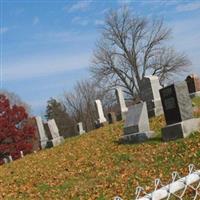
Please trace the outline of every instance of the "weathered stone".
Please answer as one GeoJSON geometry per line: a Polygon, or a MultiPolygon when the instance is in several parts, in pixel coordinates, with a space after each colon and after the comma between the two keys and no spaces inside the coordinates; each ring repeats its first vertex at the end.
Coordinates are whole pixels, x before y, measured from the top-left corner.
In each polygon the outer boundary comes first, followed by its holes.
{"type": "Polygon", "coordinates": [[[108,115],[107,114],[109,124],[115,123],[117,121],[116,116],[114,112],[109,112],[108,115]]]}
{"type": "Polygon", "coordinates": [[[147,104],[147,108],[149,117],[158,116],[162,114],[163,114],[163,110],[160,97],[159,90],[162,88],[159,82],[159,80],[157,76],[145,76],[142,81],[141,86],[141,94],[142,100],[146,102],[147,104]]]}
{"type": "Polygon", "coordinates": [[[39,151],[41,149],[40,136],[37,124],[36,119],[35,117],[30,117],[29,119],[28,117],[26,124],[27,122],[28,127],[29,125],[35,128],[35,134],[34,138],[30,138],[29,141],[29,143],[33,144],[32,145],[32,149],[31,151],[33,152],[35,150],[39,151]]]}
{"type": "Polygon", "coordinates": [[[39,132],[40,142],[41,149],[42,149],[46,148],[48,140],[48,137],[46,135],[42,120],[43,119],[39,116],[38,116],[36,117],[35,118],[36,122],[38,131],[39,132]]]}
{"type": "Polygon", "coordinates": [[[5,164],[7,164],[9,162],[7,158],[3,158],[4,165],[5,164]]]}
{"type": "Polygon", "coordinates": [[[55,146],[56,146],[62,143],[64,140],[63,136],[60,136],[58,128],[54,119],[50,119],[52,120],[48,120],[47,122],[49,130],[51,134],[51,138],[52,137],[51,141],[48,141],[48,147],[55,146]]]}
{"type": "Polygon", "coordinates": [[[200,119],[198,118],[193,118],[181,122],[166,126],[166,127],[162,129],[162,137],[164,141],[166,141],[175,140],[180,138],[184,138],[188,136],[193,132],[198,131],[200,128],[200,119]]]}
{"type": "Polygon", "coordinates": [[[77,125],[77,129],[79,134],[81,135],[81,134],[85,133],[85,129],[84,131],[82,122],[79,122],[77,125]]]}
{"type": "Polygon", "coordinates": [[[120,105],[121,117],[122,120],[125,120],[125,117],[128,110],[127,106],[126,106],[124,98],[122,89],[119,87],[117,87],[115,92],[117,97],[118,104],[120,105]]]}
{"type": "Polygon", "coordinates": [[[101,127],[101,124],[96,120],[95,119],[94,124],[95,128],[97,129],[101,127]]]}
{"type": "Polygon", "coordinates": [[[186,82],[185,81],[180,83],[179,83],[168,86],[160,90],[160,93],[166,122],[167,126],[162,129],[162,137],[164,141],[174,140],[180,138],[184,138],[191,134],[193,131],[197,131],[200,127],[200,119],[194,119],[193,116],[192,111],[193,111],[192,107],[192,103],[189,94],[186,82]]]}
{"type": "Polygon", "coordinates": [[[126,115],[126,118],[124,128],[124,133],[123,140],[133,142],[139,142],[144,141],[148,139],[153,137],[154,135],[152,131],[150,131],[148,115],[147,111],[147,107],[145,102],[143,102],[130,107],[126,115]]]}
{"type": "Polygon", "coordinates": [[[11,155],[8,156],[8,161],[11,162],[13,161],[13,159],[11,155]]]}
{"type": "Polygon", "coordinates": [[[102,124],[106,123],[107,121],[104,115],[103,108],[100,100],[95,100],[95,103],[98,114],[98,118],[99,116],[98,121],[101,125],[102,124]]]}
{"type": "Polygon", "coordinates": [[[23,151],[20,151],[20,157],[23,158],[24,156],[24,155],[23,151]]]}
{"type": "Polygon", "coordinates": [[[190,95],[191,97],[200,96],[200,77],[197,75],[194,74],[187,76],[186,81],[190,95]]]}
{"type": "Polygon", "coordinates": [[[192,110],[192,104],[191,100],[189,96],[188,90],[186,82],[182,82],[180,83],[171,85],[164,88],[160,90],[160,93],[166,121],[167,125],[168,125],[180,122],[185,120],[190,119],[193,117],[192,110]]]}

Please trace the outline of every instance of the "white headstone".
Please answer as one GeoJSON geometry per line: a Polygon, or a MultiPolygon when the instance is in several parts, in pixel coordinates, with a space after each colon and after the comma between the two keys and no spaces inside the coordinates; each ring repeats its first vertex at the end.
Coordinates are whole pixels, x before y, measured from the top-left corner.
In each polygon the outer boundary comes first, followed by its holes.
{"type": "Polygon", "coordinates": [[[24,155],[23,151],[20,151],[20,155],[22,159],[24,156],[24,155]]]}
{"type": "Polygon", "coordinates": [[[107,121],[104,115],[104,114],[101,102],[100,100],[95,100],[97,110],[99,118],[98,119],[99,123],[101,124],[106,122],[107,121]]]}
{"type": "Polygon", "coordinates": [[[9,162],[12,162],[13,160],[12,156],[10,154],[8,157],[9,162]]]}
{"type": "Polygon", "coordinates": [[[49,121],[48,119],[48,123],[47,121],[49,129],[52,137],[53,139],[60,136],[58,128],[54,119],[50,119],[49,121]]]}
{"type": "Polygon", "coordinates": [[[36,116],[38,117],[35,117],[36,122],[39,134],[41,147],[43,149],[46,147],[48,139],[45,133],[44,124],[43,126],[42,118],[40,116],[36,116]]]}
{"type": "Polygon", "coordinates": [[[83,130],[83,126],[82,122],[79,122],[77,125],[78,132],[81,136],[81,134],[85,133],[85,130],[83,130]]]}
{"type": "Polygon", "coordinates": [[[120,106],[121,116],[124,121],[125,118],[125,114],[127,113],[128,109],[125,103],[125,102],[122,89],[119,87],[118,88],[117,86],[116,91],[117,100],[120,106]]]}
{"type": "Polygon", "coordinates": [[[58,128],[54,119],[51,119],[47,121],[48,126],[50,133],[52,137],[52,139],[49,143],[48,141],[48,146],[56,146],[63,142],[64,140],[63,136],[60,136],[58,128]]]}
{"type": "Polygon", "coordinates": [[[4,164],[7,164],[8,163],[8,159],[7,158],[3,158],[4,164]]]}

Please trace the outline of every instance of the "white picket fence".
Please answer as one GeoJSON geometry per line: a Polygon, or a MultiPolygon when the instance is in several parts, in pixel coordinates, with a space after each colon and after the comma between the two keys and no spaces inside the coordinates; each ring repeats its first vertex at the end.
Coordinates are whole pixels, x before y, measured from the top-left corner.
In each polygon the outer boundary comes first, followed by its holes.
{"type": "MultiPolygon", "coordinates": [[[[155,182],[155,188],[153,192],[147,194],[144,189],[145,188],[139,187],[136,188],[136,199],[134,200],[160,200],[164,199],[168,200],[173,199],[177,199],[181,200],[185,199],[196,200],[200,199],[200,170],[195,170],[194,165],[189,165],[189,171],[188,175],[184,177],[180,177],[180,176],[177,172],[173,172],[172,175],[172,181],[171,183],[167,185],[163,185],[160,179],[156,179],[155,182]]],[[[122,200],[122,198],[120,197],[116,197],[113,199],[118,200],[122,200]]]]}

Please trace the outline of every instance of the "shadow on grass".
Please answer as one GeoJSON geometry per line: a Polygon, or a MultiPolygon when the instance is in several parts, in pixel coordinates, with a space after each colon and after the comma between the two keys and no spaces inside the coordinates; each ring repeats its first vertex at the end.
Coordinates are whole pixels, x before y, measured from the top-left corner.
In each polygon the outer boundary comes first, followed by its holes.
{"type": "Polygon", "coordinates": [[[156,138],[151,138],[144,141],[132,142],[134,141],[126,141],[122,139],[112,141],[116,144],[121,145],[132,145],[147,144],[156,144],[163,143],[163,141],[160,135],[158,136],[154,137],[156,138]]]}
{"type": "Polygon", "coordinates": [[[192,140],[198,139],[197,138],[200,133],[200,131],[195,131],[197,132],[193,132],[186,138],[178,138],[174,140],[167,141],[163,141],[161,136],[159,133],[156,137],[148,139],[144,141],[135,142],[131,141],[125,141],[122,139],[121,138],[118,140],[112,141],[116,144],[121,145],[133,145],[135,146],[143,144],[160,144],[168,142],[167,143],[173,142],[172,143],[176,142],[177,144],[181,143],[185,140],[191,139],[192,140]]]}

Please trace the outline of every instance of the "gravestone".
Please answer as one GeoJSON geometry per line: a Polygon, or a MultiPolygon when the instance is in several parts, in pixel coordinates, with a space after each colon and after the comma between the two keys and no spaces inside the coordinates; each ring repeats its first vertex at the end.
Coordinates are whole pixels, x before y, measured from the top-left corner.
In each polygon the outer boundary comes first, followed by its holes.
{"type": "Polygon", "coordinates": [[[10,163],[9,162],[8,158],[3,158],[3,160],[4,164],[10,163]]]}
{"type": "Polygon", "coordinates": [[[101,126],[102,125],[106,124],[107,121],[104,115],[103,108],[100,100],[95,100],[96,109],[97,109],[99,119],[98,117],[98,122],[101,126]]]}
{"type": "Polygon", "coordinates": [[[191,97],[200,96],[200,77],[197,75],[193,74],[188,76],[187,75],[186,82],[188,87],[189,93],[191,97]]]}
{"type": "Polygon", "coordinates": [[[116,117],[115,112],[109,112],[108,115],[107,114],[109,124],[115,123],[117,121],[116,117]]]}
{"type": "Polygon", "coordinates": [[[51,140],[49,141],[48,142],[47,146],[49,147],[56,146],[62,143],[64,140],[63,136],[60,136],[58,128],[54,119],[51,119],[47,121],[47,126],[48,124],[49,131],[51,135],[51,140]]]}
{"type": "Polygon", "coordinates": [[[141,103],[130,106],[126,115],[125,123],[124,128],[124,135],[122,139],[122,141],[132,142],[134,143],[141,142],[145,141],[154,136],[154,132],[150,131],[148,115],[147,109],[146,102],[141,102],[141,103]]]}
{"type": "Polygon", "coordinates": [[[95,129],[97,129],[101,127],[98,121],[96,120],[95,119],[94,124],[95,129]]]}
{"type": "Polygon", "coordinates": [[[162,88],[160,84],[159,80],[157,76],[145,76],[142,81],[141,84],[141,94],[142,100],[146,102],[147,104],[148,115],[149,117],[158,116],[162,114],[163,114],[163,110],[161,101],[159,91],[162,88]]]}
{"type": "Polygon", "coordinates": [[[77,125],[78,132],[80,135],[84,133],[85,133],[85,129],[84,131],[82,122],[79,122],[77,125]]]}
{"type": "Polygon", "coordinates": [[[20,157],[23,158],[24,156],[24,155],[23,151],[20,151],[20,157]]]}
{"type": "Polygon", "coordinates": [[[117,87],[115,91],[115,92],[117,99],[119,106],[120,104],[121,119],[124,120],[125,120],[125,117],[128,110],[127,106],[126,106],[124,98],[122,89],[119,87],[117,87]]]}
{"type": "Polygon", "coordinates": [[[36,122],[38,131],[39,133],[40,143],[41,149],[43,149],[47,147],[48,138],[45,132],[45,130],[43,124],[42,118],[40,116],[36,116],[38,117],[35,117],[36,122]]]}
{"type": "Polygon", "coordinates": [[[39,151],[41,148],[40,140],[40,136],[37,124],[36,119],[35,117],[31,117],[29,118],[28,118],[26,122],[27,124],[28,125],[33,126],[35,129],[35,134],[34,138],[30,138],[29,140],[29,144],[30,143],[32,144],[32,148],[31,152],[33,152],[35,150],[39,151]]]}
{"type": "Polygon", "coordinates": [[[13,159],[11,155],[9,155],[8,158],[8,162],[13,162],[13,159]]]}
{"type": "Polygon", "coordinates": [[[164,111],[165,118],[167,126],[162,129],[162,137],[164,141],[174,140],[180,138],[184,138],[188,136],[191,132],[196,131],[199,129],[200,125],[200,119],[194,118],[193,119],[193,114],[192,103],[189,94],[187,85],[185,81],[180,83],[179,83],[168,86],[160,90],[161,99],[164,111]]]}

